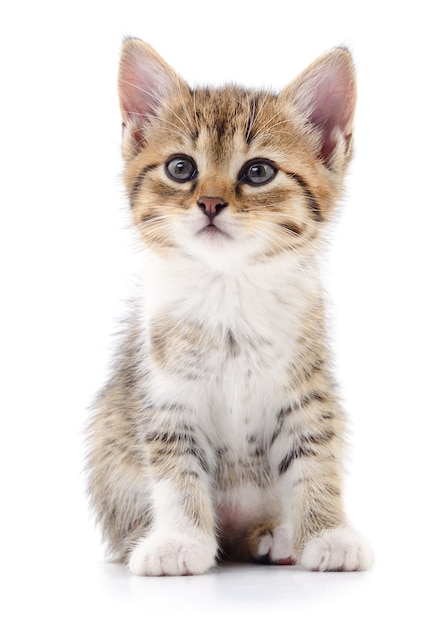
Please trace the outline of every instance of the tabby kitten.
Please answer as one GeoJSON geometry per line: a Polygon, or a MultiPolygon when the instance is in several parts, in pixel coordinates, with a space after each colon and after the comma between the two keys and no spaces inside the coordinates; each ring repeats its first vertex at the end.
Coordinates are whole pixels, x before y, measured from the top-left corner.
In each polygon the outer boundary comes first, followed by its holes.
{"type": "Polygon", "coordinates": [[[350,54],[340,47],[324,55],[279,94],[235,87],[191,89],[147,43],[131,38],[124,43],[119,72],[119,91],[123,122],[124,177],[134,224],[144,248],[145,261],[141,296],[134,304],[116,358],[113,374],[97,400],[89,428],[88,470],[90,498],[112,553],[139,575],[202,574],[214,565],[218,557],[285,565],[298,562],[310,570],[363,570],[372,564],[370,548],[346,522],[341,495],[341,461],[344,445],[344,420],[328,363],[323,297],[316,264],[320,244],[342,190],[343,177],[351,154],[351,137],[356,95],[354,70],[350,54]]]}

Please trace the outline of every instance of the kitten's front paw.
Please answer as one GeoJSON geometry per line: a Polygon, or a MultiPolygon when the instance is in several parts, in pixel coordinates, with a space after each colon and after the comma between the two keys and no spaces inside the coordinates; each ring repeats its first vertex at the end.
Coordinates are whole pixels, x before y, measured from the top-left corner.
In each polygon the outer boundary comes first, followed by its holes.
{"type": "Polygon", "coordinates": [[[272,532],[267,532],[260,537],[257,548],[257,559],[265,563],[284,565],[291,565],[297,563],[293,551],[292,531],[287,525],[280,525],[273,529],[272,532]]]}
{"type": "Polygon", "coordinates": [[[287,565],[296,564],[293,547],[293,533],[291,528],[285,524],[278,525],[272,522],[266,522],[252,528],[246,536],[245,543],[248,555],[251,559],[261,563],[270,564],[287,565]]]}
{"type": "Polygon", "coordinates": [[[143,540],[136,546],[129,559],[129,568],[132,573],[140,576],[187,575],[202,574],[214,565],[217,546],[215,538],[201,534],[159,533],[152,534],[143,540]]]}
{"type": "Polygon", "coordinates": [[[372,566],[373,560],[373,555],[369,546],[364,538],[356,531],[348,527],[341,527],[327,531],[323,534],[310,540],[306,545],[302,554],[301,563],[306,569],[316,571],[354,571],[367,570],[372,566]]]}

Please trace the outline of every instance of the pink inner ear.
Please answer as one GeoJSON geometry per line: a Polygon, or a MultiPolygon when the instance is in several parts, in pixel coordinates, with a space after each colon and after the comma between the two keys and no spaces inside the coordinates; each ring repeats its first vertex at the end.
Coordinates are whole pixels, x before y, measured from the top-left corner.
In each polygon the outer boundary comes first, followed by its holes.
{"type": "Polygon", "coordinates": [[[355,89],[351,66],[343,64],[339,58],[337,62],[328,64],[311,75],[306,82],[309,90],[311,110],[309,118],[310,122],[323,132],[321,151],[321,156],[326,163],[335,149],[339,130],[347,139],[351,131],[350,127],[354,112],[355,102],[355,89]]]}
{"type": "Polygon", "coordinates": [[[177,76],[156,52],[148,45],[138,40],[129,40],[124,46],[121,59],[119,73],[119,94],[124,123],[132,118],[137,119],[140,115],[151,116],[156,114],[161,102],[167,98],[178,83],[177,76]]]}
{"type": "Polygon", "coordinates": [[[132,117],[132,114],[153,114],[159,97],[157,94],[157,82],[148,67],[138,60],[133,64],[130,59],[124,61],[121,67],[119,79],[119,87],[121,104],[123,112],[127,118],[132,117]]]}

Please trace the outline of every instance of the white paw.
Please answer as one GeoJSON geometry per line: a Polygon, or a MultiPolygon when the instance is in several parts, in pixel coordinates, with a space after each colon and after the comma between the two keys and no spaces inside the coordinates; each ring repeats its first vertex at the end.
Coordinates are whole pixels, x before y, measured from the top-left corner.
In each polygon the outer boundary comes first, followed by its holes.
{"type": "Polygon", "coordinates": [[[280,525],[274,529],[272,533],[267,533],[261,536],[258,544],[257,557],[264,562],[284,565],[288,565],[296,563],[293,548],[293,534],[291,528],[285,525],[280,525]]]}
{"type": "Polygon", "coordinates": [[[340,527],[326,532],[320,536],[312,539],[305,546],[300,562],[307,570],[322,571],[352,571],[367,570],[372,566],[373,560],[373,555],[369,546],[365,539],[356,531],[348,527],[340,527]]]}
{"type": "Polygon", "coordinates": [[[217,548],[217,544],[214,538],[198,533],[191,534],[155,532],[140,542],[133,551],[129,560],[129,568],[132,574],[143,576],[183,575],[202,574],[214,565],[217,548]]]}

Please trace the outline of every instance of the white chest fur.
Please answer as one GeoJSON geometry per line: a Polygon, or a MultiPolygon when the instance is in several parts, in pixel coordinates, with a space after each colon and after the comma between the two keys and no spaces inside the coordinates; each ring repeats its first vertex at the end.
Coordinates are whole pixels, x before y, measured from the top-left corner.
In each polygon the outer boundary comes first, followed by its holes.
{"type": "Polygon", "coordinates": [[[284,328],[297,327],[298,321],[320,289],[315,268],[311,263],[305,265],[293,258],[283,257],[277,259],[239,267],[230,267],[228,271],[209,268],[202,262],[185,256],[160,257],[151,254],[147,259],[143,270],[145,299],[144,304],[144,317],[147,322],[162,311],[171,311],[188,319],[198,321],[213,329],[221,325],[230,328],[240,328],[250,334],[256,333],[269,336],[284,328]]]}
{"type": "Polygon", "coordinates": [[[247,431],[256,424],[262,427],[267,414],[271,414],[280,403],[285,370],[301,333],[301,322],[320,289],[314,268],[300,266],[296,260],[281,259],[223,271],[211,270],[201,262],[184,257],[159,258],[150,256],[144,271],[144,300],[143,322],[146,330],[158,316],[168,314],[179,323],[195,324],[214,337],[221,348],[201,356],[201,366],[207,375],[207,382],[154,372],[153,392],[160,396],[160,401],[180,402],[194,407],[196,413],[206,421],[205,425],[217,437],[234,439],[234,446],[241,440],[241,428],[247,431]]]}

